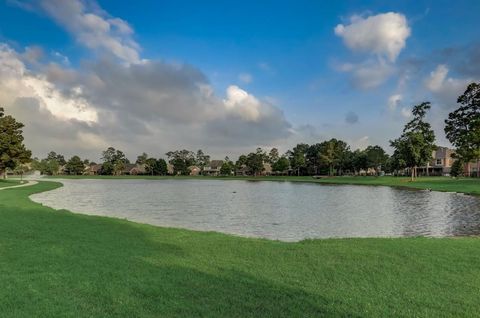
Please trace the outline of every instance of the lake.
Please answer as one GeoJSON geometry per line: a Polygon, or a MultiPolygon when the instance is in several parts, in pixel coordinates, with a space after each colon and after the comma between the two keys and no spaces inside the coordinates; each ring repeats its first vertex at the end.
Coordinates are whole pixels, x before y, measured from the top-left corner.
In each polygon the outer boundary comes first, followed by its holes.
{"type": "Polygon", "coordinates": [[[480,235],[480,198],[461,194],[397,189],[386,187],[343,185],[324,185],[309,183],[230,180],[196,180],[192,179],[170,180],[143,180],[137,179],[113,180],[83,179],[79,180],[60,180],[65,186],[52,191],[31,195],[32,200],[57,209],[66,209],[78,213],[116,217],[154,225],[206,231],[214,231],[250,237],[257,237],[287,241],[297,241],[308,238],[432,236],[438,237],[447,236],[480,235]]]}

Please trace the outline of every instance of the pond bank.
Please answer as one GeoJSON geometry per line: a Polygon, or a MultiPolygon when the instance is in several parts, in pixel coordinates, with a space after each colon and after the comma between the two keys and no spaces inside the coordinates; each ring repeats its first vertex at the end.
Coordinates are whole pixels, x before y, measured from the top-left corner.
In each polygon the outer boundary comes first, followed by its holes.
{"type": "Polygon", "coordinates": [[[196,316],[221,317],[297,317],[301,316],[436,317],[476,316],[480,310],[480,238],[441,239],[344,239],[312,240],[295,243],[286,243],[257,239],[248,239],[210,232],[199,232],[150,226],[111,218],[87,216],[54,210],[32,202],[27,198],[31,194],[56,188],[61,184],[50,182],[42,182],[33,186],[0,191],[0,272],[0,309],[5,317],[34,316],[65,316],[140,317],[163,316],[189,317],[196,316]]]}
{"type": "Polygon", "coordinates": [[[411,182],[409,177],[393,177],[389,176],[379,177],[361,177],[363,176],[353,177],[348,176],[342,177],[330,177],[318,179],[306,176],[278,176],[256,177],[216,177],[194,176],[96,176],[51,176],[47,178],[84,179],[186,179],[209,180],[213,179],[230,180],[267,181],[298,182],[310,182],[324,184],[343,184],[360,185],[387,186],[439,191],[448,192],[454,192],[477,195],[480,195],[480,179],[474,178],[427,177],[420,177],[415,181],[411,182]]]}

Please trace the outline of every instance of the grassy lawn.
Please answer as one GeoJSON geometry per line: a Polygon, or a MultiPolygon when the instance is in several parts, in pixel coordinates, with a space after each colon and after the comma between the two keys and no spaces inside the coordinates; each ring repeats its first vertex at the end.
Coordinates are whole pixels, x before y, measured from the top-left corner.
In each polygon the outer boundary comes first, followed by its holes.
{"type": "Polygon", "coordinates": [[[58,176],[49,178],[61,178],[78,179],[82,178],[97,179],[186,179],[209,180],[213,179],[230,180],[268,181],[314,182],[328,184],[354,184],[363,185],[384,186],[405,187],[419,189],[429,189],[437,191],[458,192],[480,195],[480,179],[472,178],[429,177],[421,177],[412,183],[408,177],[392,177],[388,176],[382,177],[336,177],[317,179],[311,177],[281,176],[257,177],[214,177],[196,176],[194,177],[186,176],[169,177],[155,176],[66,176],[58,176]]]}
{"type": "Polygon", "coordinates": [[[20,182],[16,180],[2,179],[0,179],[0,188],[11,186],[18,185],[20,184],[20,182]]]}
{"type": "Polygon", "coordinates": [[[42,182],[34,186],[0,191],[0,311],[2,317],[320,317],[473,317],[480,314],[480,238],[429,239],[425,238],[399,239],[348,239],[314,240],[292,243],[242,238],[227,235],[148,226],[117,219],[73,214],[67,211],[55,211],[30,201],[27,195],[59,187],[58,183],[42,182]]]}

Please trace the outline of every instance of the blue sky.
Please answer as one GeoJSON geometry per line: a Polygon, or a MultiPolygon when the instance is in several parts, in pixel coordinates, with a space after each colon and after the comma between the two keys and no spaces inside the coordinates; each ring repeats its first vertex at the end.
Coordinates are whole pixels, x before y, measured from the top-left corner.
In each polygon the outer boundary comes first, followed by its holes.
{"type": "MultiPolygon", "coordinates": [[[[161,153],[174,146],[206,149],[214,154],[242,152],[257,146],[287,148],[302,140],[309,143],[332,137],[346,139],[354,148],[374,144],[388,147],[388,140],[399,134],[402,126],[408,119],[408,109],[415,103],[430,99],[433,104],[431,116],[439,144],[446,144],[442,130],[443,117],[455,106],[454,101],[467,82],[480,79],[480,67],[468,63],[480,61],[479,1],[434,1],[294,1],[244,1],[240,2],[210,1],[201,4],[196,1],[67,1],[45,0],[32,2],[9,0],[0,4],[0,40],[25,67],[29,76],[46,81],[38,86],[58,90],[60,98],[71,100],[73,109],[78,108],[78,97],[98,117],[85,124],[74,123],[75,113],[49,104],[38,88],[3,101],[27,123],[32,120],[23,110],[35,108],[64,125],[72,125],[71,146],[59,141],[44,144],[31,137],[35,153],[50,145],[70,155],[77,149],[91,157],[104,145],[113,143],[132,154],[156,140],[152,152],[161,153]],[[148,99],[149,109],[135,103],[135,96],[124,96],[132,105],[119,105],[114,96],[100,98],[85,78],[99,75],[105,60],[115,64],[115,87],[130,83],[136,75],[140,84],[147,73],[174,72],[180,68],[181,86],[161,85],[168,79],[158,78],[158,87],[153,86],[142,95],[165,90],[171,105],[160,99],[148,99]],[[117,117],[120,110],[127,111],[129,119],[121,124],[131,129],[129,136],[100,122],[99,115],[117,117]],[[208,101],[193,109],[182,100],[184,95],[198,96],[194,88],[199,82],[211,92],[208,101]],[[132,55],[128,58],[115,51],[116,42],[109,46],[98,42],[98,29],[109,24],[108,30],[101,31],[101,41],[119,40],[132,55]],[[186,132],[174,110],[184,113],[197,112],[199,116],[188,125],[196,131],[186,132]],[[70,81],[50,76],[54,67],[76,78],[70,81]],[[223,102],[225,108],[219,116],[204,115],[223,102]],[[128,32],[114,32],[116,18],[129,28],[128,32]],[[35,61],[27,59],[26,48],[35,49],[35,61]],[[153,114],[147,121],[135,114],[149,111],[153,114]],[[167,132],[154,128],[161,125],[172,125],[167,132]],[[92,142],[92,147],[79,148],[78,143],[92,142]],[[87,16],[99,17],[86,26],[87,16]],[[75,98],[71,91],[82,91],[75,98]],[[345,31],[336,32],[340,24],[345,31]]],[[[22,85],[31,80],[22,78],[22,85]]]]}

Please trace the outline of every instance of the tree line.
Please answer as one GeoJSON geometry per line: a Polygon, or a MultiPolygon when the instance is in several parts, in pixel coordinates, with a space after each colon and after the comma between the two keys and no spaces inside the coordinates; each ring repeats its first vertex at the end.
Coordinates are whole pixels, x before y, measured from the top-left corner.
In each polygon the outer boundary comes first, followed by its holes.
{"type": "MultiPolygon", "coordinates": [[[[240,155],[235,162],[226,157],[220,162],[219,175],[229,175],[244,173],[259,175],[268,167],[273,174],[307,175],[337,175],[367,173],[378,175],[382,172],[400,174],[409,171],[411,178],[417,178],[418,168],[427,165],[432,159],[432,153],[436,148],[434,131],[426,119],[432,105],[427,101],[412,107],[411,120],[404,126],[401,136],[389,142],[394,151],[390,157],[381,146],[370,146],[363,150],[352,150],[346,142],[335,138],[313,144],[300,143],[281,155],[276,147],[267,151],[259,148],[247,154],[240,155]]],[[[30,160],[32,168],[46,174],[52,175],[61,172],[67,174],[83,174],[88,166],[99,166],[93,162],[75,155],[68,160],[62,155],[52,151],[43,159],[31,159],[31,152],[23,145],[23,124],[18,122],[11,116],[4,115],[4,109],[0,107],[0,174],[8,170],[21,171],[30,160]]],[[[461,175],[464,164],[473,161],[477,161],[477,176],[480,176],[480,83],[471,83],[457,100],[458,108],[451,112],[445,122],[445,133],[447,138],[455,148],[455,162],[451,170],[452,175],[461,175]]],[[[212,163],[210,156],[199,150],[195,152],[183,149],[170,151],[165,154],[166,159],[149,157],[145,152],[138,156],[135,165],[143,167],[138,172],[150,175],[165,175],[169,173],[176,175],[190,175],[192,165],[203,171],[212,163]]],[[[97,173],[107,175],[122,175],[131,163],[123,151],[110,147],[101,153],[102,162],[97,173]]]]}

